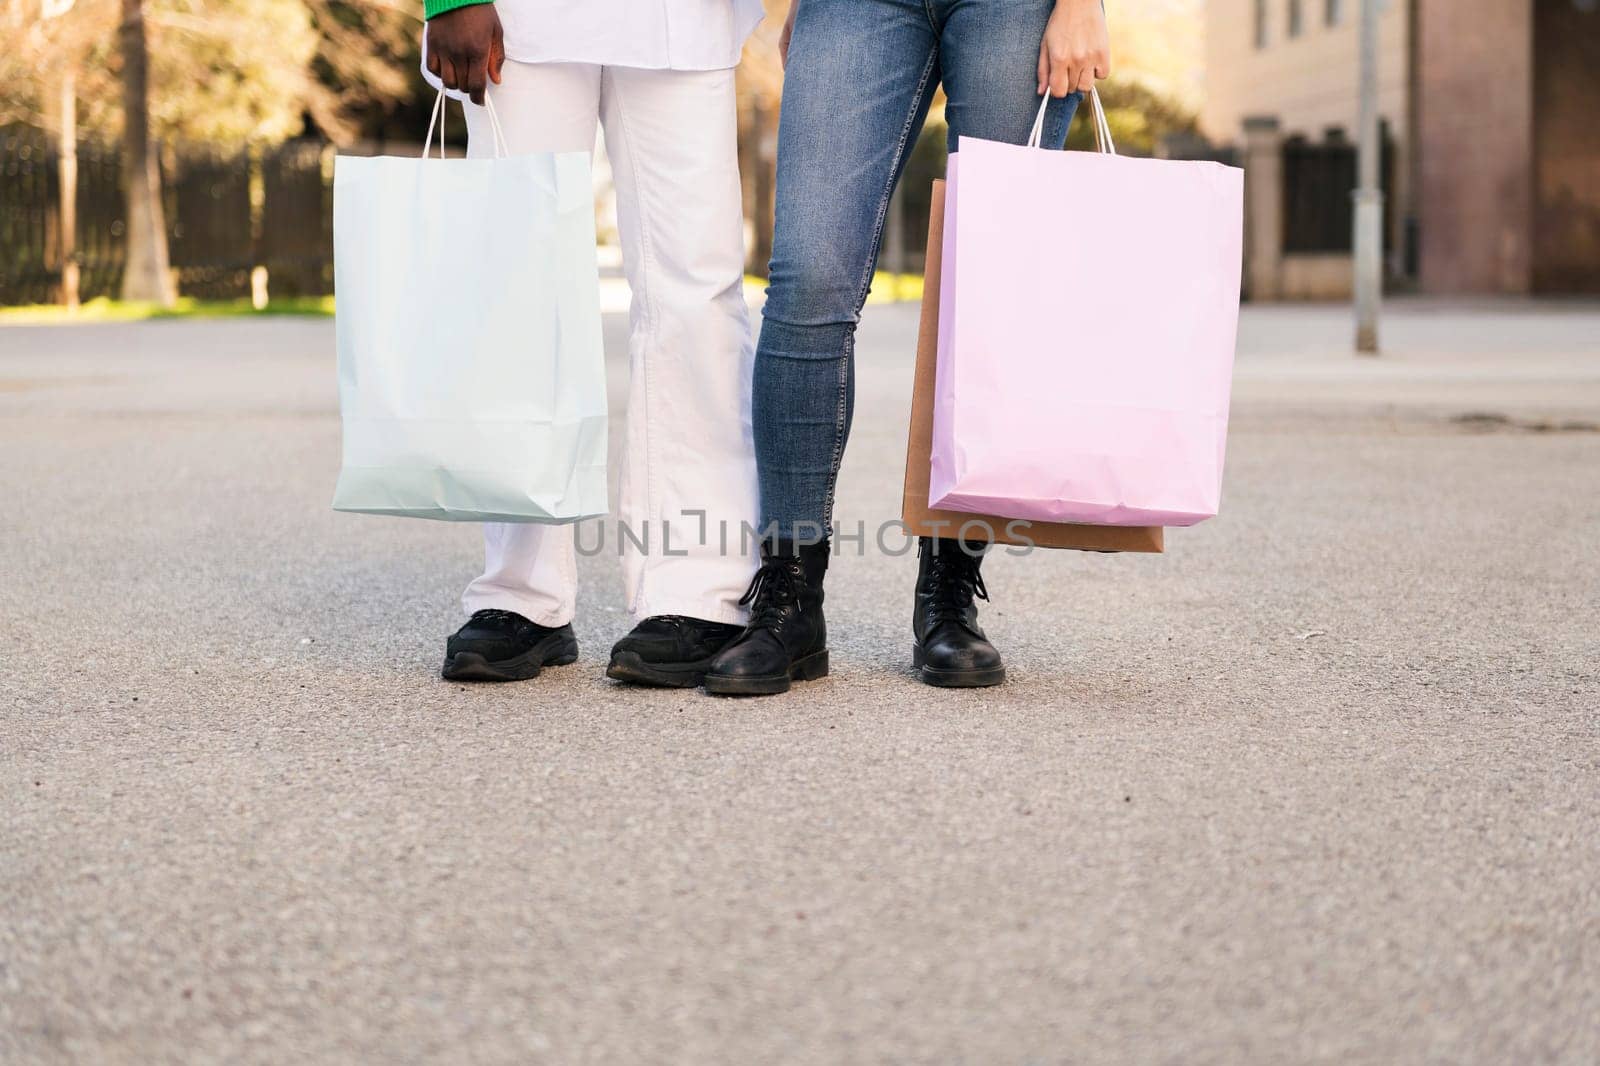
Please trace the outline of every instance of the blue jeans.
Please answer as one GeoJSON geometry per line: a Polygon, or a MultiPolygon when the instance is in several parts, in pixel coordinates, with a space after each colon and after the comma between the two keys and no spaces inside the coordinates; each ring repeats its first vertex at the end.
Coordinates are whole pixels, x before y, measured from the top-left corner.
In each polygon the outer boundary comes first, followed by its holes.
{"type": "MultiPolygon", "coordinates": [[[[948,99],[949,147],[954,152],[960,135],[1025,144],[1039,107],[1036,71],[1040,44],[1054,0],[796,0],[799,4],[788,58],[779,132],[774,244],[767,299],[754,368],[753,423],[760,486],[762,531],[813,541],[831,527],[835,485],[854,410],[854,333],[869,289],[890,198],[941,81],[948,99]]],[[[1080,97],[1075,94],[1049,104],[1042,144],[1060,149],[1080,97]]]]}

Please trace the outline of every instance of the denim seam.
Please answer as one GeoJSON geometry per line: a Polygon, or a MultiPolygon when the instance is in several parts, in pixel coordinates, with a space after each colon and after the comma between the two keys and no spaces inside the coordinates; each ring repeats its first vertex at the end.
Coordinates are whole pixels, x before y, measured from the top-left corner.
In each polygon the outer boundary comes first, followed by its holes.
{"type": "MultiPolygon", "coordinates": [[[[623,139],[628,148],[628,163],[634,186],[634,196],[639,226],[640,248],[640,288],[644,291],[633,293],[644,309],[645,324],[638,368],[630,367],[630,373],[638,372],[644,374],[644,389],[640,391],[646,406],[642,413],[628,412],[629,419],[641,418],[643,426],[645,489],[647,520],[654,517],[657,510],[651,415],[654,404],[653,341],[658,322],[650,276],[654,266],[650,228],[646,220],[645,197],[646,186],[641,179],[639,164],[617,78],[611,71],[603,71],[602,92],[607,74],[616,100],[616,112],[623,139]]],[[[641,566],[631,605],[642,615],[648,611],[645,589],[648,567],[641,566]]],[[[629,463],[638,461],[629,448],[629,463]]]]}
{"type": "Polygon", "coordinates": [[[824,503],[822,519],[822,536],[829,537],[831,530],[833,509],[844,444],[849,382],[850,364],[853,358],[854,332],[847,336],[842,357],[839,361],[835,423],[835,434],[830,461],[830,474],[827,493],[824,503]]]}
{"type": "Polygon", "coordinates": [[[871,245],[871,252],[866,261],[856,294],[855,311],[858,319],[868,294],[881,243],[888,208],[899,180],[907,143],[917,114],[921,109],[921,101],[938,58],[938,50],[936,45],[927,60],[896,146],[889,179],[881,194],[874,224],[874,235],[871,245]]]}
{"type": "MultiPolygon", "coordinates": [[[[898,182],[908,140],[938,57],[938,48],[936,43],[930,52],[917,86],[896,147],[889,179],[881,195],[874,226],[874,236],[856,295],[855,314],[857,321],[868,294],[881,243],[887,210],[898,182]]],[[[839,374],[835,438],[830,464],[830,476],[823,509],[823,529],[825,536],[830,529],[844,442],[849,366],[853,353],[854,330],[846,338],[839,374]]]]}

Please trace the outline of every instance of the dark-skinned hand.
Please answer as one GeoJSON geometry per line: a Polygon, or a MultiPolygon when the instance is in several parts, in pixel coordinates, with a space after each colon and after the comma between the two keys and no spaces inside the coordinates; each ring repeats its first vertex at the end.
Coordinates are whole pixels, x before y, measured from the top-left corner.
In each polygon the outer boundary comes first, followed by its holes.
{"type": "Polygon", "coordinates": [[[491,81],[499,85],[505,57],[502,28],[494,3],[476,3],[439,14],[427,22],[428,70],[439,77],[446,88],[465,92],[474,104],[483,105],[486,86],[491,81]]]}

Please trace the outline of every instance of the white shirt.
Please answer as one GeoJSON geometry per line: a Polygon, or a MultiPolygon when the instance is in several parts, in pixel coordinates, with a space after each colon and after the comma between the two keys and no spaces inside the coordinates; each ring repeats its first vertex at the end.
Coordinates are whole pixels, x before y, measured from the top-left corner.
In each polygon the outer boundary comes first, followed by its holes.
{"type": "Polygon", "coordinates": [[[738,65],[744,41],[764,16],[763,0],[497,0],[496,8],[503,27],[507,59],[527,63],[580,63],[653,69],[704,70],[732,68],[738,65]]]}

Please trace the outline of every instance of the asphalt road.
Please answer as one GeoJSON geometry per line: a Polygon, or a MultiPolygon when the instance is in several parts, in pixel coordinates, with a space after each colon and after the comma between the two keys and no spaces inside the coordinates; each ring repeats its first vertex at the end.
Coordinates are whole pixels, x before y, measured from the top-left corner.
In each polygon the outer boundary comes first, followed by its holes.
{"type": "MultiPolygon", "coordinates": [[[[807,1063],[1584,1063],[1600,1062],[1600,313],[1593,305],[1471,309],[1427,304],[1394,308],[1383,361],[1345,356],[1343,312],[1282,308],[1247,313],[1223,516],[1170,537],[1165,557],[1048,553],[990,561],[987,622],[1013,673],[1002,690],[952,693],[918,686],[907,668],[912,556],[844,555],[829,581],[834,676],[777,699],[738,702],[614,686],[600,675],[610,642],[627,628],[614,558],[584,560],[579,663],[520,686],[469,687],[441,682],[436,666],[480,551],[473,528],[335,514],[327,508],[338,455],[331,322],[289,319],[0,330],[0,1062],[21,1063],[550,1062],[807,1063]]],[[[897,513],[915,309],[873,307],[863,328],[858,420],[841,489],[840,518],[875,522],[897,513]]]]}

